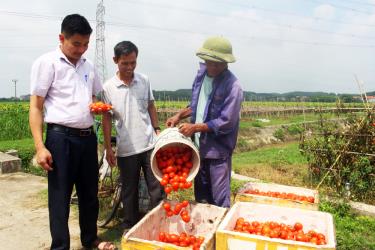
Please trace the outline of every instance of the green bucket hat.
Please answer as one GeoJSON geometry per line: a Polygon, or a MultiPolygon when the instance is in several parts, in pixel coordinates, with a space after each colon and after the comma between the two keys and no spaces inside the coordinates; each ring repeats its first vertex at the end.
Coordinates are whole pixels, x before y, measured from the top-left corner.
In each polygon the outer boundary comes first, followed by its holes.
{"type": "Polygon", "coordinates": [[[216,36],[208,38],[203,45],[196,53],[197,56],[204,60],[219,62],[234,63],[236,60],[232,53],[232,48],[231,44],[228,40],[223,37],[217,36],[216,36]]]}

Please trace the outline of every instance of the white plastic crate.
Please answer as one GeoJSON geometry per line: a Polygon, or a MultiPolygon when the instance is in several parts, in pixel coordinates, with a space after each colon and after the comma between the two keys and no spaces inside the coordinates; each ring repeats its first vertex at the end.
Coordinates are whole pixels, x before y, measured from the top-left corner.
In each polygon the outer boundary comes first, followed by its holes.
{"type": "Polygon", "coordinates": [[[299,208],[313,210],[318,210],[319,206],[319,198],[318,191],[310,189],[292,186],[282,185],[271,183],[266,183],[248,182],[240,189],[235,198],[235,201],[244,202],[250,202],[275,205],[289,207],[299,208]],[[244,192],[249,189],[257,190],[265,192],[269,191],[274,192],[278,192],[293,193],[297,195],[311,196],[314,197],[314,203],[297,201],[293,200],[272,197],[245,193],[244,192]]]}
{"type": "Polygon", "coordinates": [[[284,207],[246,202],[237,202],[229,211],[220,225],[216,233],[216,249],[219,250],[314,250],[318,249],[331,250],[336,248],[335,232],[334,228],[332,215],[328,213],[301,209],[284,207]],[[293,225],[297,222],[302,223],[305,232],[312,230],[324,234],[326,238],[327,245],[317,245],[309,243],[290,240],[286,240],[233,231],[236,221],[239,217],[243,217],[247,221],[257,221],[261,222],[272,221],[289,225],[293,225]]]}
{"type": "MultiPolygon", "coordinates": [[[[228,209],[211,205],[198,203],[192,203],[188,206],[191,219],[188,223],[183,222],[179,215],[170,217],[167,217],[162,203],[161,203],[151,211],[122,237],[122,250],[131,250],[172,249],[190,249],[192,248],[181,247],[168,243],[158,241],[159,233],[163,232],[179,234],[184,232],[190,235],[199,236],[203,236],[205,239],[200,249],[213,250],[215,249],[215,232],[228,209]]],[[[173,206],[177,203],[174,201],[167,201],[173,206]]]]}

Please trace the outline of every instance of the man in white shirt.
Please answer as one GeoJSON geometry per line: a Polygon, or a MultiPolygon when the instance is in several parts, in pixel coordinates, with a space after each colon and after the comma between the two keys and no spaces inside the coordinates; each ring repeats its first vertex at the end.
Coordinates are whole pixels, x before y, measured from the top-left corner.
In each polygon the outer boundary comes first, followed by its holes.
{"type": "Polygon", "coordinates": [[[29,119],[36,150],[37,161],[48,173],[48,201],[50,225],[50,230],[52,238],[51,249],[70,250],[70,238],[68,224],[70,199],[73,187],[75,184],[79,205],[79,220],[81,232],[81,243],[86,248],[115,249],[114,244],[100,241],[97,236],[98,200],[97,196],[98,186],[97,140],[92,126],[94,121],[93,116],[90,112],[89,106],[95,99],[95,95],[99,93],[102,89],[100,81],[94,69],[93,64],[82,56],[87,49],[92,30],[88,22],[84,17],[77,14],[73,14],[65,17],[61,25],[60,45],[56,50],[43,55],[34,62],[31,71],[31,93],[29,119]],[[43,113],[45,123],[47,123],[46,140],[43,144],[43,113]]]}
{"type": "Polygon", "coordinates": [[[104,142],[107,160],[111,166],[116,165],[116,158],[111,146],[110,140],[111,136],[111,120],[114,119],[116,127],[117,137],[117,164],[120,170],[120,174],[122,182],[122,199],[124,207],[124,220],[122,226],[124,229],[129,228],[136,224],[140,218],[138,202],[138,186],[141,167],[147,184],[152,207],[156,206],[163,198],[163,191],[159,183],[152,173],[151,169],[150,160],[151,153],[154,146],[156,134],[160,132],[154,99],[149,80],[145,75],[134,72],[137,63],[138,49],[131,41],[124,41],[117,44],[114,49],[114,56],[113,61],[117,64],[118,70],[114,76],[103,85],[104,101],[111,104],[113,108],[112,114],[108,113],[103,115],[103,126],[104,142]]]}

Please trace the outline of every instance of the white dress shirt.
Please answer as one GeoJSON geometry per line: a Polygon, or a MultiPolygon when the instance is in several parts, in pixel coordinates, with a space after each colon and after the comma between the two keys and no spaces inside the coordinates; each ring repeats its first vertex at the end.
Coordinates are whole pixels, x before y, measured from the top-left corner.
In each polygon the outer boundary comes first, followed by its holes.
{"type": "Polygon", "coordinates": [[[93,116],[90,112],[89,106],[92,101],[92,96],[98,94],[102,89],[101,83],[92,63],[83,57],[78,61],[76,65],[72,64],[62,52],[60,48],[59,49],[43,55],[37,59],[33,64],[31,72],[31,95],[41,96],[45,98],[44,109],[45,107],[44,118],[45,123],[53,123],[75,128],[87,128],[93,125],[93,116]]]}

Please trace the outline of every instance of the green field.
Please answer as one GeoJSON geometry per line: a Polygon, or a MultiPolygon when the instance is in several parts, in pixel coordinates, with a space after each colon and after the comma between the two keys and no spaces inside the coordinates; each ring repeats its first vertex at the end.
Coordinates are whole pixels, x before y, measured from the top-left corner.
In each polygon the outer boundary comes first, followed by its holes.
{"type": "MultiPolygon", "coordinates": [[[[300,186],[311,188],[316,186],[316,184],[309,175],[307,160],[300,154],[297,141],[258,148],[257,150],[237,153],[233,154],[233,169],[236,173],[260,179],[267,182],[273,182],[281,184],[300,186]]],[[[337,241],[337,249],[341,250],[352,249],[375,249],[375,221],[374,217],[359,216],[353,213],[348,206],[339,198],[331,199],[327,201],[324,194],[328,193],[328,188],[323,186],[319,191],[322,195],[322,202],[320,208],[323,211],[329,212],[334,216],[337,241]]],[[[39,168],[30,167],[29,163],[34,154],[34,148],[30,133],[28,126],[28,103],[0,103],[0,121],[2,125],[0,132],[0,151],[4,151],[8,149],[17,149],[23,162],[23,167],[26,172],[42,175],[45,173],[39,168]]],[[[320,116],[316,114],[296,115],[284,115],[269,117],[270,122],[266,123],[258,121],[255,119],[245,118],[241,120],[240,129],[240,133],[251,127],[262,127],[293,123],[299,123],[319,120],[320,116]]],[[[113,239],[118,245],[121,238],[121,231],[116,226],[99,232],[104,238],[113,239]]],[[[231,187],[234,194],[243,184],[243,182],[233,180],[231,187]]],[[[192,199],[192,193],[191,191],[175,197],[181,199],[187,198],[192,199]]],[[[332,119],[341,118],[333,114],[327,113],[323,115],[325,119],[332,119]]],[[[186,106],[187,102],[179,102],[178,105],[168,106],[172,108],[181,108],[186,106]]],[[[272,105],[269,103],[246,103],[243,105],[268,105],[272,105]]],[[[170,105],[169,102],[162,103],[157,102],[158,107],[170,105]]],[[[288,105],[297,105],[297,103],[288,103],[288,105]]],[[[316,105],[315,102],[310,105],[316,105]]],[[[333,104],[327,104],[327,107],[333,104]]],[[[330,192],[330,196],[334,195],[330,192]]]]}
{"type": "MultiPolygon", "coordinates": [[[[2,128],[0,131],[0,140],[10,140],[15,139],[30,138],[31,135],[28,123],[28,116],[29,102],[19,102],[15,103],[7,102],[0,102],[0,124],[2,124],[2,128]]],[[[309,122],[319,120],[320,115],[316,113],[299,114],[295,113],[271,112],[270,114],[244,115],[241,119],[240,128],[270,126],[284,124],[309,122]],[[257,119],[266,119],[270,122],[262,122],[257,119]]],[[[188,102],[180,101],[167,102],[157,101],[155,105],[160,109],[159,114],[161,124],[176,111],[187,106],[188,102]]],[[[295,102],[275,103],[277,102],[244,102],[243,107],[273,107],[278,109],[285,107],[300,107],[301,103],[295,102]]],[[[330,103],[315,103],[302,103],[307,107],[319,107],[320,104],[324,107],[334,107],[334,104],[330,103]]],[[[330,119],[343,118],[331,113],[322,113],[322,116],[326,119],[330,119]]],[[[359,105],[357,104],[348,104],[351,105],[359,105]]]]}

